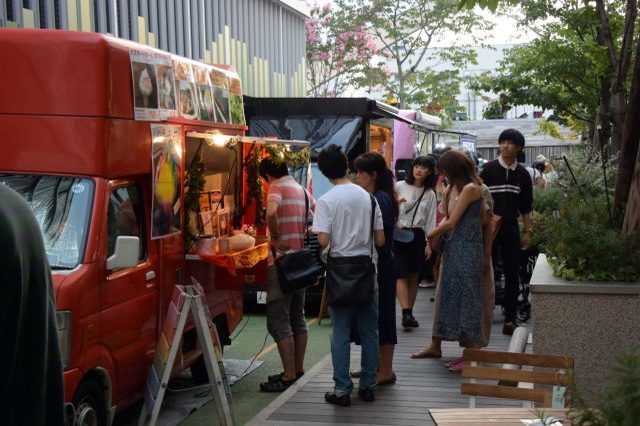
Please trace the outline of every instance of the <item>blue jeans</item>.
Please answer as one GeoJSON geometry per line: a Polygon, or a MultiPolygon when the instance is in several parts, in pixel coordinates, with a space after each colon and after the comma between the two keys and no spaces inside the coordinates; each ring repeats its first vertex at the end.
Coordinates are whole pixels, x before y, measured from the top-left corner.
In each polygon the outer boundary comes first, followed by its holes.
{"type": "Polygon", "coordinates": [[[352,322],[357,317],[358,334],[361,340],[361,373],[359,385],[361,389],[372,389],[376,386],[379,351],[378,332],[378,296],[377,291],[374,300],[368,305],[358,305],[350,307],[328,307],[332,323],[331,349],[333,369],[333,377],[335,384],[334,393],[338,396],[350,393],[353,389],[353,383],[349,375],[350,361],[350,342],[352,322]]]}

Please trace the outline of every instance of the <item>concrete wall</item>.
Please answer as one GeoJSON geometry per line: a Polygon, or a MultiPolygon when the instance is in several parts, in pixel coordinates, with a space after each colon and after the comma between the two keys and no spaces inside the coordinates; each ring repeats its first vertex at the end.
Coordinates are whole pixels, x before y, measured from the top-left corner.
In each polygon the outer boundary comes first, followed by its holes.
{"type": "Polygon", "coordinates": [[[570,282],[554,277],[544,255],[540,255],[531,281],[533,328],[533,343],[534,353],[568,355],[575,357],[575,377],[581,394],[589,401],[594,401],[597,394],[603,390],[608,382],[609,370],[616,356],[638,345],[640,341],[640,284],[594,283],[570,282]]]}

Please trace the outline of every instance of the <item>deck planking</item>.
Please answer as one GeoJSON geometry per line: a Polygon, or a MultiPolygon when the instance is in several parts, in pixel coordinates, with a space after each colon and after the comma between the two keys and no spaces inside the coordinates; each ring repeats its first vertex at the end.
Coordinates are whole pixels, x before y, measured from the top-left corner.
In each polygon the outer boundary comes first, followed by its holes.
{"type": "MultiPolygon", "coordinates": [[[[250,425],[286,425],[315,426],[328,424],[335,425],[434,425],[427,411],[432,408],[469,408],[469,398],[460,394],[461,374],[448,371],[443,366],[444,362],[462,356],[462,350],[456,342],[443,342],[443,359],[411,359],[409,354],[427,345],[431,338],[434,304],[430,300],[434,293],[434,289],[419,289],[414,314],[421,326],[406,332],[400,325],[401,310],[397,304],[398,332],[398,343],[395,350],[394,365],[397,380],[395,384],[377,387],[375,391],[376,401],[371,403],[362,402],[357,395],[358,379],[354,379],[354,390],[351,395],[352,403],[351,407],[340,407],[328,404],[324,400],[324,393],[333,390],[332,369],[330,354],[310,370],[295,384],[281,395],[249,422],[250,425]]],[[[511,338],[501,333],[504,318],[499,307],[496,307],[490,342],[487,349],[507,350],[511,338]]],[[[520,407],[521,402],[479,397],[476,401],[476,407],[520,407]]],[[[352,344],[351,357],[351,369],[359,369],[360,348],[352,344]]]]}

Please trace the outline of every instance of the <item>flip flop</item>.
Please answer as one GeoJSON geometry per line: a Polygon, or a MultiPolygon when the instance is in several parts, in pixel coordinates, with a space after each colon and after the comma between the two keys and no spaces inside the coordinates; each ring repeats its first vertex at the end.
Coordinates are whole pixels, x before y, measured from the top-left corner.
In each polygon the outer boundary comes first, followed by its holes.
{"type": "Polygon", "coordinates": [[[460,357],[446,362],[443,364],[445,368],[449,369],[451,365],[456,363],[464,359],[462,358],[464,357],[460,357]]]}
{"type": "Polygon", "coordinates": [[[442,356],[442,352],[438,353],[430,350],[429,349],[425,349],[425,350],[420,351],[410,354],[410,358],[414,359],[429,358],[441,358],[442,356]]]}
{"type": "Polygon", "coordinates": [[[456,372],[461,372],[465,366],[465,363],[463,359],[461,359],[449,365],[449,371],[456,372]]]}

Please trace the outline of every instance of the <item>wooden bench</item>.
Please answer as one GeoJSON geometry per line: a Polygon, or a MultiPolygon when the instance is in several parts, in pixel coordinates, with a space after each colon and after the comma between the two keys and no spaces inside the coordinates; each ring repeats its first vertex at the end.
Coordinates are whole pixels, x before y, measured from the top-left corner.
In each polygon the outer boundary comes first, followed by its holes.
{"type": "Polygon", "coordinates": [[[571,381],[571,372],[574,367],[574,357],[552,355],[511,353],[469,349],[465,349],[463,355],[465,362],[465,366],[462,372],[463,377],[469,378],[470,382],[461,384],[461,394],[470,395],[470,407],[475,409],[475,396],[482,396],[529,401],[541,404],[545,407],[552,407],[552,389],[536,389],[531,385],[547,385],[568,386],[571,381]],[[510,364],[553,369],[555,371],[531,371],[491,366],[484,366],[480,363],[510,364]],[[495,381],[495,384],[477,383],[477,379],[495,381]],[[524,383],[532,384],[527,388],[521,385],[524,383]]]}

